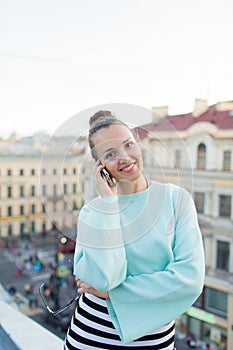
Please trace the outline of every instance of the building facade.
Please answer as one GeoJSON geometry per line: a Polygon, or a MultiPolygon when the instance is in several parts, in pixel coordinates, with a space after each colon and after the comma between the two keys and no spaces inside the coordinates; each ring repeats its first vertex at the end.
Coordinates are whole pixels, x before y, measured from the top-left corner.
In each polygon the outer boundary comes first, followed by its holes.
{"type": "Polygon", "coordinates": [[[202,295],[180,320],[180,330],[187,334],[191,333],[197,338],[216,345],[223,349],[230,349],[233,345],[233,101],[224,102],[208,107],[205,100],[197,100],[194,112],[182,115],[169,116],[165,113],[161,117],[154,108],[152,123],[143,126],[138,129],[144,156],[146,171],[149,177],[162,182],[170,182],[184,187],[192,194],[197,209],[199,222],[203,237],[206,260],[206,273],[205,284],[202,295]]]}
{"type": "Polygon", "coordinates": [[[82,204],[81,188],[79,186],[78,176],[79,176],[80,161],[79,157],[66,157],[65,160],[55,156],[48,156],[44,162],[40,156],[29,157],[25,156],[5,156],[0,158],[0,232],[2,238],[11,237],[24,237],[25,235],[37,233],[45,233],[51,229],[55,224],[59,230],[76,231],[77,213],[82,204]]]}

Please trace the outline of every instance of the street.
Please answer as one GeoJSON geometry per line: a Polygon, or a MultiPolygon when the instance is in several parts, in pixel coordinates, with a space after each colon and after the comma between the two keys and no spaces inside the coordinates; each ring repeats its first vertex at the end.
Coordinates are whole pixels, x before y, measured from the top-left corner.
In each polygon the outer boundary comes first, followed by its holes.
{"type": "MultiPolygon", "coordinates": [[[[51,266],[56,266],[55,262],[56,250],[56,245],[53,237],[37,237],[25,248],[21,247],[15,252],[4,249],[0,249],[0,282],[6,290],[15,290],[16,294],[12,293],[12,295],[19,306],[19,310],[26,314],[31,318],[41,324],[60,337],[64,339],[65,331],[60,325],[53,322],[53,318],[48,318],[48,312],[43,303],[39,293],[39,289],[42,283],[47,281],[55,270],[51,266]],[[20,273],[17,271],[17,267],[27,264],[28,261],[33,259],[35,255],[42,261],[43,268],[39,271],[35,271],[32,267],[30,271],[25,271],[20,273]],[[33,298],[30,302],[30,295],[25,292],[27,286],[31,288],[33,298]]],[[[69,283],[63,283],[59,289],[59,304],[61,308],[74,297],[76,293],[76,289],[69,285],[69,283]]],[[[68,261],[73,259],[73,253],[66,253],[65,258],[67,263],[68,273],[67,278],[71,277],[72,266],[68,261]]],[[[70,307],[68,317],[70,319],[74,306],[70,307]]],[[[64,312],[62,315],[64,319],[68,312],[64,312]]]]}
{"type": "MultiPolygon", "coordinates": [[[[23,262],[36,252],[46,266],[55,265],[55,260],[56,246],[54,243],[54,239],[50,237],[41,238],[33,241],[30,245],[30,250],[19,249],[18,253],[15,257],[10,251],[0,249],[0,282],[6,289],[9,285],[13,285],[17,288],[16,299],[20,305],[20,309],[31,318],[42,325],[61,338],[64,339],[65,331],[60,325],[53,322],[53,318],[48,318],[48,313],[43,303],[39,294],[39,288],[42,283],[49,279],[51,272],[49,268],[45,268],[37,272],[31,272],[17,276],[15,267],[23,262]],[[25,285],[33,285],[33,292],[37,303],[30,308],[29,306],[29,302],[25,293],[25,285]]],[[[64,284],[59,290],[60,297],[59,303],[61,307],[65,305],[76,295],[76,289],[72,287],[68,284],[64,284]]],[[[190,349],[185,340],[176,339],[176,350],[186,350],[190,349]]],[[[73,253],[66,253],[66,261],[73,259],[73,253]]],[[[70,307],[69,314],[69,320],[74,309],[75,305],[70,307]]],[[[66,317],[66,312],[61,315],[66,317]]]]}

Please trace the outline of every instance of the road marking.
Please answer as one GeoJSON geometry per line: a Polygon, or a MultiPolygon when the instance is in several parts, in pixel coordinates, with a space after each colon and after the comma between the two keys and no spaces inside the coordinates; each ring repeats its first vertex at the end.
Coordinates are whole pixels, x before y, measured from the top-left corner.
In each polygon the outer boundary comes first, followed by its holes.
{"type": "Polygon", "coordinates": [[[48,280],[51,274],[50,272],[46,272],[44,273],[40,273],[36,275],[32,275],[28,276],[30,277],[32,281],[36,282],[37,281],[44,280],[44,281],[48,280]]]}

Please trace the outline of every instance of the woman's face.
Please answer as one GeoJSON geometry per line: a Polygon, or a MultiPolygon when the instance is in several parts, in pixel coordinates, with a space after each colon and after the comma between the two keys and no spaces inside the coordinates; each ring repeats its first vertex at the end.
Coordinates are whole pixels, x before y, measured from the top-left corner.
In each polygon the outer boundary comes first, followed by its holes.
{"type": "Polygon", "coordinates": [[[92,139],[95,149],[97,156],[101,162],[115,179],[119,181],[125,179],[125,180],[134,181],[138,179],[142,174],[142,169],[143,165],[141,151],[139,146],[133,135],[129,129],[125,125],[119,124],[114,124],[104,128],[100,129],[94,134],[92,139]]]}

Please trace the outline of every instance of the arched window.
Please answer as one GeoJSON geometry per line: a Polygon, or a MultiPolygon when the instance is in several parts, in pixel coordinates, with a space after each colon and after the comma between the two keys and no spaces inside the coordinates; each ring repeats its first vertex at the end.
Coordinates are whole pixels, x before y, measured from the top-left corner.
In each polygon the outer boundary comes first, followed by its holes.
{"type": "Polygon", "coordinates": [[[206,147],[204,143],[200,143],[198,146],[197,153],[197,169],[205,169],[206,165],[206,147]]]}

